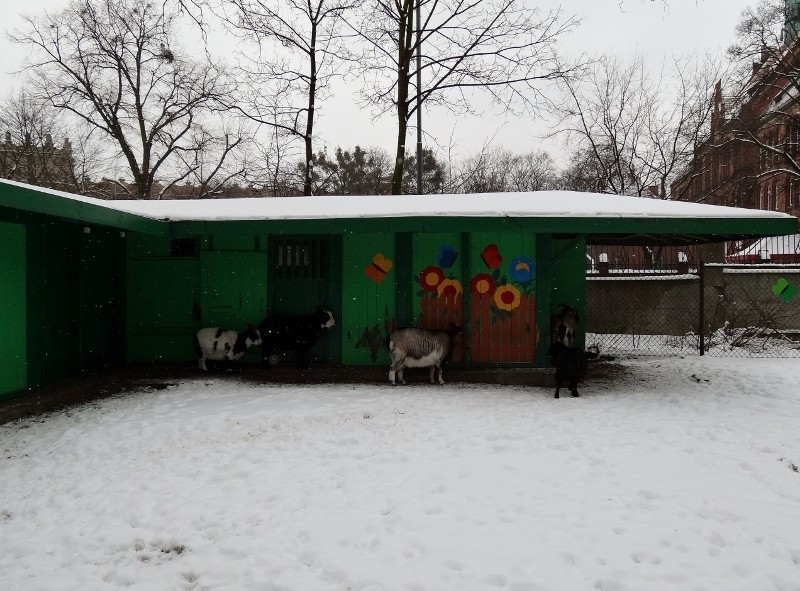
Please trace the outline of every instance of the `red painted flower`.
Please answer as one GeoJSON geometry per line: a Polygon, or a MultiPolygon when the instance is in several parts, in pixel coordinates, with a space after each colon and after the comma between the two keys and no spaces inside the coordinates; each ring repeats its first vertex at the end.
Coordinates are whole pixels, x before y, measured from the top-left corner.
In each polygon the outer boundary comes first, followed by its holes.
{"type": "Polygon", "coordinates": [[[463,293],[463,289],[459,280],[455,279],[444,279],[438,287],[438,291],[439,297],[454,297],[463,293]]]}
{"type": "Polygon", "coordinates": [[[494,292],[496,288],[496,283],[491,275],[481,273],[472,278],[470,285],[470,291],[474,294],[484,296],[491,296],[494,292]]]}
{"type": "Polygon", "coordinates": [[[503,258],[496,244],[490,244],[484,248],[481,257],[488,268],[493,270],[498,268],[502,262],[503,258]]]}
{"type": "Polygon", "coordinates": [[[436,266],[429,266],[420,273],[418,281],[425,291],[433,292],[437,290],[440,284],[445,278],[443,270],[436,266]]]}

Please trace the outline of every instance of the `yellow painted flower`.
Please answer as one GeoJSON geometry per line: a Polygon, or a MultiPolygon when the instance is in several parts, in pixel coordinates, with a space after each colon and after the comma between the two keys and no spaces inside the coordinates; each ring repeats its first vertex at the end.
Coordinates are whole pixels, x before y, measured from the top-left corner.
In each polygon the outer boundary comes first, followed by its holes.
{"type": "Polygon", "coordinates": [[[437,290],[438,290],[439,297],[454,297],[463,293],[463,289],[459,280],[455,279],[444,279],[438,286],[437,290]]]}
{"type": "Polygon", "coordinates": [[[474,294],[482,296],[490,296],[493,294],[497,284],[491,275],[481,273],[472,278],[470,285],[471,291],[474,294]]]}
{"type": "Polygon", "coordinates": [[[518,307],[521,302],[521,295],[519,290],[512,285],[507,284],[498,287],[495,292],[493,297],[496,307],[501,310],[511,311],[518,307]]]}

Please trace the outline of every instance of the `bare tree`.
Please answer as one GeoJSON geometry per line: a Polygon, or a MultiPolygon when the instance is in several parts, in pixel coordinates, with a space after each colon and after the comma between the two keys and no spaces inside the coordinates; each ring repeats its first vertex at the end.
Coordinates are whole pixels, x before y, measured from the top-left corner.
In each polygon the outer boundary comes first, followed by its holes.
{"type": "Polygon", "coordinates": [[[257,52],[241,52],[241,70],[245,76],[246,106],[240,107],[242,112],[259,123],[278,128],[302,139],[304,145],[303,194],[310,195],[312,191],[313,140],[317,101],[326,95],[330,80],[347,60],[347,52],[340,33],[343,18],[360,0],[227,0],[221,4],[233,33],[256,44],[257,52]]]}
{"type": "Polygon", "coordinates": [[[724,66],[711,56],[675,59],[672,74],[666,86],[662,80],[657,87],[657,93],[647,117],[647,151],[642,155],[637,155],[642,166],[648,173],[652,184],[657,187],[658,196],[663,199],[668,198],[670,185],[675,178],[691,161],[700,146],[708,137],[713,108],[712,96],[715,82],[723,73],[724,66]]]}
{"type": "Polygon", "coordinates": [[[67,137],[67,128],[59,121],[58,114],[55,110],[37,101],[24,90],[0,103],[0,131],[3,135],[3,141],[0,147],[0,175],[4,178],[41,186],[66,190],[73,187],[75,177],[74,162],[71,144],[67,137]],[[53,137],[64,142],[59,148],[54,142],[53,137]]]}
{"type": "Polygon", "coordinates": [[[455,176],[459,179],[458,191],[469,193],[503,192],[524,191],[535,191],[551,189],[555,187],[557,175],[556,165],[550,155],[542,151],[523,154],[515,154],[508,150],[486,146],[459,165],[455,176]]]}
{"type": "Polygon", "coordinates": [[[643,176],[637,167],[638,163],[636,156],[646,135],[646,117],[652,104],[654,92],[646,75],[642,58],[638,55],[628,66],[613,58],[605,55],[593,67],[589,77],[579,80],[564,79],[567,99],[559,109],[560,119],[556,133],[566,134],[594,156],[596,164],[601,168],[608,187],[612,193],[640,195],[649,178],[643,176]]]}
{"type": "Polygon", "coordinates": [[[381,111],[395,110],[397,125],[396,155],[391,188],[393,194],[401,193],[406,150],[406,138],[409,122],[422,104],[441,106],[456,112],[476,112],[475,99],[479,94],[488,95],[495,104],[508,111],[533,113],[546,100],[541,85],[545,81],[561,78],[571,72],[573,68],[564,66],[557,53],[558,42],[576,23],[575,19],[563,17],[559,9],[544,13],[524,6],[520,0],[374,0],[367,8],[358,33],[367,45],[362,64],[364,76],[370,83],[362,98],[381,111]],[[424,82],[417,89],[417,73],[424,82]],[[422,18],[419,24],[416,19],[417,7],[422,18]]]}
{"type": "MultiPolygon", "coordinates": [[[[735,31],[737,39],[728,49],[728,54],[736,67],[731,73],[730,83],[739,89],[752,77],[753,70],[773,56],[780,48],[796,37],[800,29],[800,5],[782,0],[759,0],[755,6],[746,8],[742,13],[735,31]]],[[[728,91],[734,90],[729,86],[728,91]]]]}
{"type": "MultiPolygon", "coordinates": [[[[159,199],[169,194],[170,190],[180,182],[184,182],[193,188],[190,197],[201,199],[205,198],[220,197],[225,186],[245,176],[246,166],[243,152],[236,149],[249,141],[248,134],[241,127],[224,131],[221,135],[212,133],[202,126],[195,126],[189,137],[191,149],[176,149],[176,156],[182,164],[183,174],[175,177],[159,188],[158,197],[159,199]],[[241,158],[231,158],[234,154],[241,158]]],[[[224,123],[219,124],[224,128],[224,123]]]]}
{"type": "Polygon", "coordinates": [[[253,142],[254,154],[253,158],[248,158],[245,164],[245,177],[255,186],[259,188],[259,194],[270,197],[283,196],[302,195],[306,174],[305,159],[300,156],[296,145],[291,134],[287,133],[280,125],[271,125],[262,131],[263,137],[258,141],[253,142]],[[298,159],[302,163],[298,173],[297,164],[298,159]]]}
{"type": "Polygon", "coordinates": [[[612,153],[605,148],[598,151],[584,147],[572,152],[567,166],[558,177],[556,184],[559,189],[582,192],[607,193],[611,191],[608,180],[607,171],[612,165],[603,162],[597,158],[598,152],[601,156],[612,153]]]}
{"type": "MultiPolygon", "coordinates": [[[[12,35],[14,41],[31,46],[35,53],[29,68],[37,84],[38,92],[56,107],[70,113],[113,142],[132,177],[132,193],[138,198],[150,198],[161,173],[168,184],[196,173],[199,167],[194,158],[186,158],[186,153],[199,154],[207,148],[196,140],[207,141],[207,135],[199,131],[204,116],[222,105],[221,99],[231,91],[222,72],[209,63],[195,62],[184,55],[173,43],[178,15],[166,5],[159,6],[134,0],[76,0],[63,11],[38,18],[28,17],[25,29],[12,35]]],[[[219,154],[219,165],[230,155],[230,146],[237,144],[238,138],[227,137],[219,154]]]]}
{"type": "Polygon", "coordinates": [[[0,177],[8,179],[81,194],[87,194],[92,177],[96,175],[104,164],[101,144],[95,140],[91,131],[83,127],[69,124],[54,107],[39,100],[24,88],[0,103],[0,133],[3,141],[0,147],[0,177]]]}
{"type": "Polygon", "coordinates": [[[706,128],[711,114],[711,89],[719,71],[711,59],[676,59],[671,78],[654,80],[646,73],[642,58],[637,57],[627,65],[606,55],[596,63],[589,77],[580,81],[565,80],[564,85],[568,99],[559,109],[560,119],[555,134],[566,134],[578,147],[580,154],[594,156],[594,165],[601,173],[603,181],[596,184],[611,193],[667,198],[670,182],[691,159],[695,150],[707,134],[706,128]]]}
{"type": "Polygon", "coordinates": [[[511,162],[508,190],[513,191],[534,191],[547,190],[555,188],[557,173],[556,165],[552,158],[547,152],[537,151],[513,156],[511,162]]]}

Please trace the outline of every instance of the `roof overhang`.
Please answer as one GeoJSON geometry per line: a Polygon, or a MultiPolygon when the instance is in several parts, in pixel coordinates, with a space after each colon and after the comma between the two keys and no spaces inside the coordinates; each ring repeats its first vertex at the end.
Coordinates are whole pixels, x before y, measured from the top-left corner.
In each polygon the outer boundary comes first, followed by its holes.
{"type": "Polygon", "coordinates": [[[46,215],[58,219],[88,225],[95,225],[158,235],[168,235],[171,230],[168,223],[140,215],[109,207],[107,201],[94,199],[78,198],[74,195],[67,193],[0,179],[0,210],[23,212],[46,215]]]}

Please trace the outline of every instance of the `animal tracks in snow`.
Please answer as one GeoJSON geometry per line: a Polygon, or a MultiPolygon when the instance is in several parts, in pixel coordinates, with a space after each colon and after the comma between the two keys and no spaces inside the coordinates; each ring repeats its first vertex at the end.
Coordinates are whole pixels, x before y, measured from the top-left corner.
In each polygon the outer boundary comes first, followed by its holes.
{"type": "Polygon", "coordinates": [[[187,549],[184,545],[171,542],[154,541],[148,544],[141,539],[134,541],[133,550],[135,551],[137,560],[144,563],[153,562],[162,562],[171,560],[183,554],[187,549]]]}

